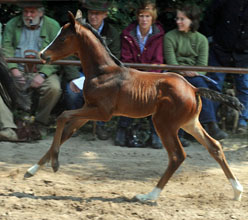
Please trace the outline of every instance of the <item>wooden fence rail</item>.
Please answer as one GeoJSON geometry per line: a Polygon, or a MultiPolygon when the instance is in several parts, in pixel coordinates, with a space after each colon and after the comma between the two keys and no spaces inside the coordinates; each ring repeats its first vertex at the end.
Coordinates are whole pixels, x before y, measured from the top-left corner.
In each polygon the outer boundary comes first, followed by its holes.
{"type": "MultiPolygon", "coordinates": [[[[211,72],[219,72],[223,73],[242,74],[247,74],[248,72],[248,68],[228,67],[205,66],[189,66],[177,65],[157,64],[149,64],[129,63],[124,63],[125,66],[134,68],[139,69],[147,69],[152,70],[150,69],[173,71],[190,71],[211,72]]],[[[40,59],[22,58],[6,58],[6,61],[10,63],[28,63],[39,64],[43,64],[41,60],[40,59]]],[[[82,62],[75,60],[59,60],[52,63],[55,65],[75,65],[80,66],[82,62]]]]}

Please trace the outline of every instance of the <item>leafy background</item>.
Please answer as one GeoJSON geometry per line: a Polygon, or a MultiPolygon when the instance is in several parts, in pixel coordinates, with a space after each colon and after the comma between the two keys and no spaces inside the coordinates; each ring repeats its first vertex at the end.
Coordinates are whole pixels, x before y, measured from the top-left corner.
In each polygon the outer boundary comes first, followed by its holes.
{"type": "MultiPolygon", "coordinates": [[[[112,0],[112,7],[109,11],[109,19],[115,26],[120,32],[129,24],[135,19],[135,10],[138,5],[143,1],[141,0],[137,0],[133,1],[127,0],[112,0]]],[[[158,10],[158,20],[163,24],[166,31],[167,31],[175,27],[174,16],[174,12],[177,5],[187,3],[194,3],[198,5],[202,10],[204,14],[206,7],[210,2],[212,0],[157,0],[156,2],[158,10]]],[[[62,25],[67,22],[67,11],[69,10],[75,13],[78,8],[82,10],[85,15],[86,11],[82,6],[81,2],[76,0],[65,1],[47,0],[43,0],[47,15],[55,19],[62,25]]],[[[16,4],[6,3],[2,4],[0,2],[0,21],[3,25],[10,19],[15,15],[20,14],[20,8],[16,4]]],[[[3,1],[7,2],[7,0],[3,1]]]]}

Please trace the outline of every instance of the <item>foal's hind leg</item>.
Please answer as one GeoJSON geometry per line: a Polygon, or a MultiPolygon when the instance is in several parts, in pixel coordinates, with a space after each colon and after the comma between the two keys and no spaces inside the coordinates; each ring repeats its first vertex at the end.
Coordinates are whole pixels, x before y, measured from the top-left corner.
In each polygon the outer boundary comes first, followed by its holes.
{"type": "Polygon", "coordinates": [[[183,127],[183,129],[196,138],[197,141],[207,148],[207,149],[213,158],[219,163],[227,178],[230,182],[233,188],[234,192],[234,199],[237,200],[241,200],[243,189],[242,185],[239,182],[231,171],[225,157],[221,144],[217,141],[208,135],[207,133],[201,125],[197,118],[193,120],[183,127]]]}
{"type": "Polygon", "coordinates": [[[153,191],[147,194],[141,194],[136,196],[137,199],[141,201],[152,200],[156,200],[159,196],[162,190],[173,174],[178,168],[186,158],[186,154],[179,140],[177,133],[178,133],[178,129],[176,127],[172,127],[170,123],[167,121],[154,115],[153,120],[154,124],[156,128],[158,134],[161,139],[162,142],[168,153],[169,161],[168,166],[165,172],[159,181],[157,185],[153,190],[153,191]]]}

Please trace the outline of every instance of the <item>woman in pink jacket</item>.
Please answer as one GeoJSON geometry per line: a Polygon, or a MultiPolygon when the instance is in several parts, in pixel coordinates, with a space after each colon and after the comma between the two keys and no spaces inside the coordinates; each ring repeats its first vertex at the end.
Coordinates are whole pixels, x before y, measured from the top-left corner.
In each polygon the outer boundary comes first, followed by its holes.
{"type": "MultiPolygon", "coordinates": [[[[154,3],[150,1],[145,1],[138,9],[136,15],[137,19],[138,20],[131,24],[122,32],[121,37],[121,61],[128,63],[134,63],[157,64],[163,64],[163,41],[164,31],[160,23],[156,21],[157,17],[157,12],[156,7],[154,3]]],[[[118,124],[118,128],[115,141],[115,145],[124,146],[129,145],[130,147],[134,146],[138,146],[142,145],[133,140],[128,140],[126,137],[127,129],[133,121],[133,119],[124,117],[120,117],[118,124]]],[[[150,116],[149,118],[151,126],[151,132],[152,148],[162,148],[161,141],[157,135],[152,123],[150,116]]],[[[157,72],[161,72],[158,69],[157,72]]]]}

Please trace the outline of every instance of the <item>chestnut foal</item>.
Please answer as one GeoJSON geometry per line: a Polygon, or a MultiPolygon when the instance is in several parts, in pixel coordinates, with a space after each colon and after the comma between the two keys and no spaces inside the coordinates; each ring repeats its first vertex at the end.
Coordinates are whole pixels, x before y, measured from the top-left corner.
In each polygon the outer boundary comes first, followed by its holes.
{"type": "Polygon", "coordinates": [[[52,167],[55,173],[59,168],[59,164],[58,159],[60,146],[78,129],[90,120],[106,121],[110,120],[113,116],[126,116],[136,118],[146,117],[152,114],[152,119],[157,132],[162,141],[163,145],[168,153],[169,161],[167,169],[155,187],[150,193],[146,194],[137,195],[136,198],[141,201],[150,200],[156,200],[167,182],[187,156],[182,146],[178,137],[178,130],[181,128],[196,138],[201,144],[205,146],[211,155],[220,165],[233,188],[235,200],[240,200],[242,194],[243,188],[231,171],[228,165],[220,143],[208,135],[198,120],[201,109],[201,96],[225,103],[239,110],[242,109],[242,105],[235,98],[202,88],[195,88],[182,77],[174,73],[157,73],[143,72],[130,68],[126,68],[109,53],[101,42],[101,38],[89,26],[81,24],[74,18],[73,14],[69,12],[69,23],[63,26],[56,38],[50,45],[40,52],[40,56],[44,61],[49,63],[75,53],[79,56],[85,75],[85,80],[83,92],[85,101],[85,105],[80,109],[63,112],[57,119],[57,127],[52,145],[45,155],[40,159],[38,163],[28,169],[24,177],[29,177],[34,175],[42,165],[51,160],[52,167]]]}

